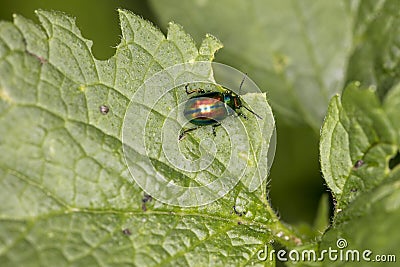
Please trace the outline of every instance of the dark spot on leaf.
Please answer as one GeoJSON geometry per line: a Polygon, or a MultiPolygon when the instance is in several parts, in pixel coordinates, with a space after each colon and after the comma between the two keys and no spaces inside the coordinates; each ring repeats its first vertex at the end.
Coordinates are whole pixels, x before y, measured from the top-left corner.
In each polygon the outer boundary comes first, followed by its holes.
{"type": "Polygon", "coordinates": [[[150,202],[152,200],[152,196],[146,193],[144,193],[144,198],[143,196],[142,200],[143,203],[150,202]]]}
{"type": "Polygon", "coordinates": [[[354,168],[357,169],[361,167],[363,164],[364,166],[364,161],[360,159],[361,160],[357,160],[354,165],[354,168]]]}
{"type": "Polygon", "coordinates": [[[242,225],[242,222],[240,221],[237,222],[238,225],[242,225]]]}
{"type": "Polygon", "coordinates": [[[142,209],[143,211],[147,211],[147,208],[146,203],[152,201],[152,196],[146,193],[144,193],[144,195],[142,199],[142,209]]]}
{"type": "Polygon", "coordinates": [[[109,111],[109,107],[105,105],[101,105],[99,108],[101,114],[106,115],[109,111]]]}
{"type": "Polygon", "coordinates": [[[126,228],[122,230],[122,233],[127,236],[130,236],[132,234],[130,230],[127,228],[126,228]]]}
{"type": "Polygon", "coordinates": [[[391,170],[396,167],[396,166],[400,164],[400,153],[398,150],[396,154],[396,155],[389,160],[389,167],[391,170]]]}
{"type": "Polygon", "coordinates": [[[349,191],[353,192],[357,192],[359,190],[357,188],[353,188],[349,191]]]}

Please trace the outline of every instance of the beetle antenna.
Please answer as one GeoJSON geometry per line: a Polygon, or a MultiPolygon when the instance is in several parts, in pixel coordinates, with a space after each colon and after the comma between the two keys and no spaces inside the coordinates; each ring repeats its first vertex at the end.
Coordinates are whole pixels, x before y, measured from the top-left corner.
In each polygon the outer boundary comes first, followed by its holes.
{"type": "Polygon", "coordinates": [[[241,106],[243,107],[253,114],[258,118],[262,120],[263,118],[257,114],[256,113],[245,106],[241,106]]]}
{"type": "Polygon", "coordinates": [[[241,89],[247,76],[247,74],[246,72],[240,84],[239,89],[239,95],[241,90],[241,89]]]}
{"type": "MultiPolygon", "coordinates": [[[[243,107],[253,114],[258,118],[262,120],[263,118],[251,110],[245,106],[241,106],[243,107]]],[[[247,74],[246,72],[240,84],[239,89],[239,93],[240,95],[240,91],[242,87],[247,76],[247,74]]]]}

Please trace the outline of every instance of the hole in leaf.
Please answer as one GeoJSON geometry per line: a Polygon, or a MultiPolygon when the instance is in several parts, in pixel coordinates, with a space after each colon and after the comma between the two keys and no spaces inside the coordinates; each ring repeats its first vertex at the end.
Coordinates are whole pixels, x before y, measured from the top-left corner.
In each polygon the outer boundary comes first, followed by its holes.
{"type": "Polygon", "coordinates": [[[397,150],[397,154],[389,160],[389,167],[391,170],[396,167],[396,166],[400,164],[400,152],[398,151],[397,150]]]}

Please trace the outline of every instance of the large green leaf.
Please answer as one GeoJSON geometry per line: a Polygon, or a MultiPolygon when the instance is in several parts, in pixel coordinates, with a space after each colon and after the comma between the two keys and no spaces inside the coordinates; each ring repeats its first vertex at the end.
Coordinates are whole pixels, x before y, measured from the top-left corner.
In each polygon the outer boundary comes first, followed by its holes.
{"type": "Polygon", "coordinates": [[[262,0],[251,1],[231,0],[220,1],[194,0],[181,1],[177,0],[160,1],[152,0],[152,6],[163,23],[173,20],[179,22],[192,32],[198,39],[206,33],[210,31],[220,38],[226,47],[217,57],[218,61],[235,66],[250,75],[270,97],[273,108],[280,115],[279,119],[291,122],[305,122],[315,129],[319,129],[329,101],[331,97],[342,89],[345,70],[351,46],[352,11],[345,1],[316,1],[310,0],[304,1],[282,0],[284,1],[262,0]]]}
{"type": "MultiPolygon", "coordinates": [[[[274,265],[273,260],[259,263],[256,253],[274,239],[286,246],[295,246],[302,241],[279,222],[266,199],[266,180],[255,190],[250,190],[248,184],[240,182],[232,191],[210,205],[188,208],[168,206],[146,195],[132,180],[124,161],[122,135],[123,118],[131,98],[149,77],[177,63],[192,63],[198,61],[212,61],[214,52],[222,46],[214,37],[206,36],[198,50],[190,37],[176,24],[170,24],[167,37],[149,23],[127,11],[119,10],[122,38],[113,57],[105,61],[96,60],[91,53],[91,42],[82,37],[72,18],[61,13],[41,11],[36,12],[42,25],[37,25],[19,16],[15,16],[14,23],[0,22],[0,159],[0,260],[2,266],[125,265],[191,266],[274,265]]],[[[152,161],[159,173],[185,179],[185,174],[168,166],[167,158],[155,157],[152,161]]],[[[182,146],[194,146],[200,144],[197,135],[210,137],[210,131],[203,129],[189,137],[182,146]]],[[[263,94],[250,94],[242,98],[247,102],[268,105],[263,94]]],[[[152,153],[161,148],[161,144],[155,141],[148,144],[152,153]]],[[[259,157],[258,140],[251,141],[255,157],[259,157]]],[[[254,127],[256,119],[241,120],[246,127],[254,127]]],[[[166,119],[158,111],[169,104],[161,102],[155,119],[166,119]]],[[[151,123],[158,120],[149,120],[148,133],[152,137],[151,123]]],[[[136,108],[138,113],[145,107],[144,102],[136,108]]],[[[139,159],[133,162],[141,172],[139,159]]],[[[137,147],[127,147],[138,154],[137,147]]],[[[265,120],[264,127],[274,122],[265,120]]],[[[190,148],[183,152],[189,157],[190,148]]],[[[238,145],[224,141],[227,146],[238,145]]]]}

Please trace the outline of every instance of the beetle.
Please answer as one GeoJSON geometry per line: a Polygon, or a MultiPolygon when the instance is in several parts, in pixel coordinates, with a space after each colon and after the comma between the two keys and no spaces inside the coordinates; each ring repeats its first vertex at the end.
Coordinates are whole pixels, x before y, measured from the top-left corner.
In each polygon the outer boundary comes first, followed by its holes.
{"type": "MultiPolygon", "coordinates": [[[[206,91],[202,89],[196,89],[189,91],[188,84],[184,86],[188,96],[193,93],[199,93],[192,97],[185,103],[185,107],[183,112],[185,117],[188,121],[197,127],[187,129],[181,132],[179,136],[179,140],[183,139],[186,133],[196,130],[204,126],[211,125],[213,128],[213,133],[215,136],[215,127],[220,126],[220,122],[229,116],[236,114],[245,118],[248,118],[238,110],[242,107],[246,109],[260,119],[262,119],[260,116],[242,104],[241,97],[232,91],[226,88],[225,92],[210,91],[206,91]]],[[[241,82],[239,89],[240,90],[246,77],[246,75],[241,82]]]]}

